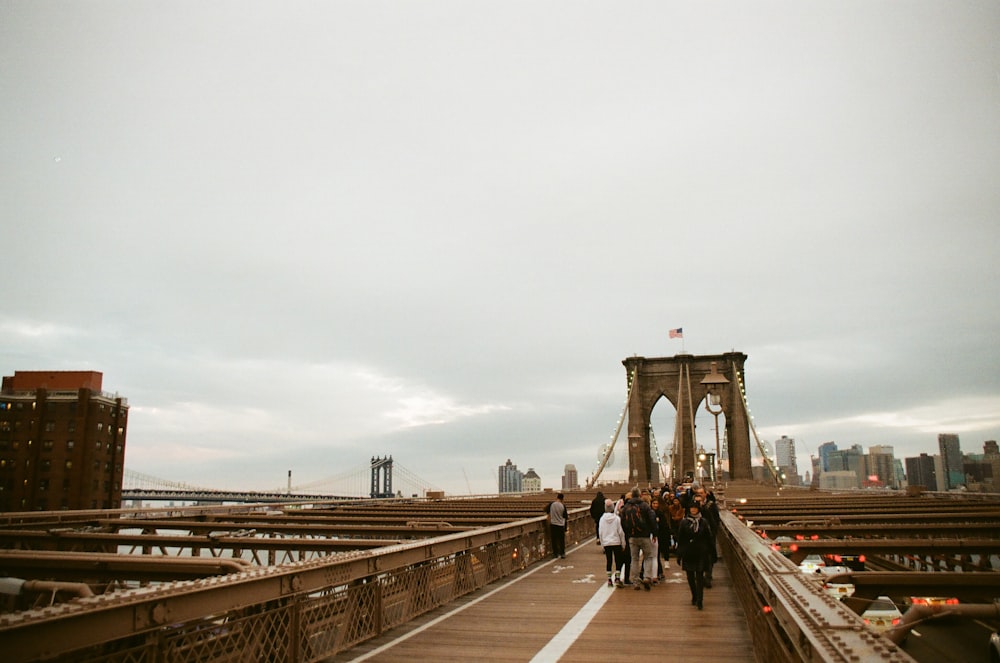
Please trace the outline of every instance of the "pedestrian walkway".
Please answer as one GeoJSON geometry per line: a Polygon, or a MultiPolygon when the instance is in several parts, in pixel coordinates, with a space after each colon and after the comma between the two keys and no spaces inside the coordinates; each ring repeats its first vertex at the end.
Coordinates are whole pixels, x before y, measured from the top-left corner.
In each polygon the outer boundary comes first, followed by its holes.
{"type": "Polygon", "coordinates": [[[690,604],[690,595],[685,576],[674,560],[666,571],[666,580],[648,591],[635,591],[630,587],[615,590],[606,586],[605,559],[601,548],[591,539],[569,550],[566,558],[549,560],[452,603],[380,637],[337,656],[333,661],[464,661],[477,660],[547,663],[558,661],[607,663],[616,660],[648,660],[652,657],[694,658],[700,662],[755,663],[751,639],[744,613],[736,597],[723,559],[715,568],[713,588],[705,591],[704,610],[700,611],[690,604]]]}

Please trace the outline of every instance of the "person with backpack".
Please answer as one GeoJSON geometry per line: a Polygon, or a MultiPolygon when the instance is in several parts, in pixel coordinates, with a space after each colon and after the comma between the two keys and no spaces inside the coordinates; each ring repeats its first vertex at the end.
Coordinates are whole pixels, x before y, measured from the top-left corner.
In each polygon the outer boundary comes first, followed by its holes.
{"type": "Polygon", "coordinates": [[[651,507],[641,498],[639,488],[634,488],[629,499],[622,509],[622,525],[631,550],[630,569],[630,580],[636,590],[644,589],[650,591],[652,583],[652,578],[655,577],[652,539],[656,529],[656,517],[651,507]],[[640,583],[640,555],[642,566],[642,579],[640,583]]]}

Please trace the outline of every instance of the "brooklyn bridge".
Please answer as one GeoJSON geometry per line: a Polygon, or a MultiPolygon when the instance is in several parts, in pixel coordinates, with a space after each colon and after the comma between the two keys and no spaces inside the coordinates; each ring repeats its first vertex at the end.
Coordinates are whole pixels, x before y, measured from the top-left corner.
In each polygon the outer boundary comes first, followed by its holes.
{"type": "Polygon", "coordinates": [[[601,661],[680,654],[704,661],[990,661],[991,636],[1000,628],[1000,503],[997,495],[878,490],[831,492],[787,486],[768,461],[764,480],[751,477],[751,448],[759,442],[746,406],[740,352],[700,357],[624,360],[629,392],[618,428],[627,432],[628,481],[616,481],[603,474],[615,446],[610,445],[585,489],[567,491],[566,558],[554,557],[544,507],[555,498],[554,492],[455,497],[443,495],[387,457],[373,457],[363,472],[365,491],[325,492],[319,486],[289,486],[266,493],[231,493],[133,474],[121,509],[0,513],[0,636],[4,661],[285,661],[412,660],[601,661]],[[598,490],[615,497],[634,486],[654,488],[692,476],[714,491],[721,508],[720,558],[702,611],[691,608],[685,576],[673,559],[651,592],[619,591],[605,583],[605,560],[589,509],[598,490]],[[714,416],[724,416],[727,451],[703,468],[694,450],[693,417],[701,403],[714,416]],[[677,428],[667,454],[658,454],[648,419],[654,404],[665,397],[677,410],[677,428]]]}

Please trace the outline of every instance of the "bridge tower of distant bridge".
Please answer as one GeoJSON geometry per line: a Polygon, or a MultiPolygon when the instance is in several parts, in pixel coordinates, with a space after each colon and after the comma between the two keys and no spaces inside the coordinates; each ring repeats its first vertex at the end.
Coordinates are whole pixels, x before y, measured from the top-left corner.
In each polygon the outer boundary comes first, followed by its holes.
{"type": "Polygon", "coordinates": [[[372,457],[371,462],[371,483],[370,498],[389,498],[394,497],[392,482],[392,476],[393,460],[391,456],[384,458],[372,457]]]}
{"type": "Polygon", "coordinates": [[[752,479],[749,425],[749,419],[742,391],[744,364],[748,356],[737,351],[716,355],[700,355],[681,354],[668,358],[648,358],[636,356],[623,360],[630,386],[628,404],[628,441],[630,482],[640,484],[664,479],[654,469],[650,435],[650,419],[654,406],[664,397],[674,406],[677,413],[671,467],[674,481],[689,474],[694,476],[697,465],[696,452],[695,415],[697,408],[708,394],[708,386],[701,381],[713,372],[713,363],[729,383],[719,385],[729,456],[729,479],[752,479]]]}

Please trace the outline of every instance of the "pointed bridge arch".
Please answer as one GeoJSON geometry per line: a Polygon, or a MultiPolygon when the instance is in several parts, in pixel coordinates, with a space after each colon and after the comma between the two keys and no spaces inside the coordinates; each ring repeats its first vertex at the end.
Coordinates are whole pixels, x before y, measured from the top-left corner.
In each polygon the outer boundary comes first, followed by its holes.
{"type": "Polygon", "coordinates": [[[743,371],[747,355],[736,351],[715,355],[700,355],[680,354],[667,358],[650,358],[635,356],[623,360],[628,379],[632,380],[628,406],[629,481],[636,485],[663,481],[651,455],[650,420],[652,410],[661,397],[665,397],[676,409],[676,428],[671,479],[681,478],[686,474],[694,475],[696,464],[695,414],[708,393],[701,380],[710,374],[715,362],[718,372],[730,380],[722,389],[721,407],[725,416],[725,427],[728,450],[730,479],[752,479],[749,424],[745,403],[739,385],[743,383],[743,371]]]}

